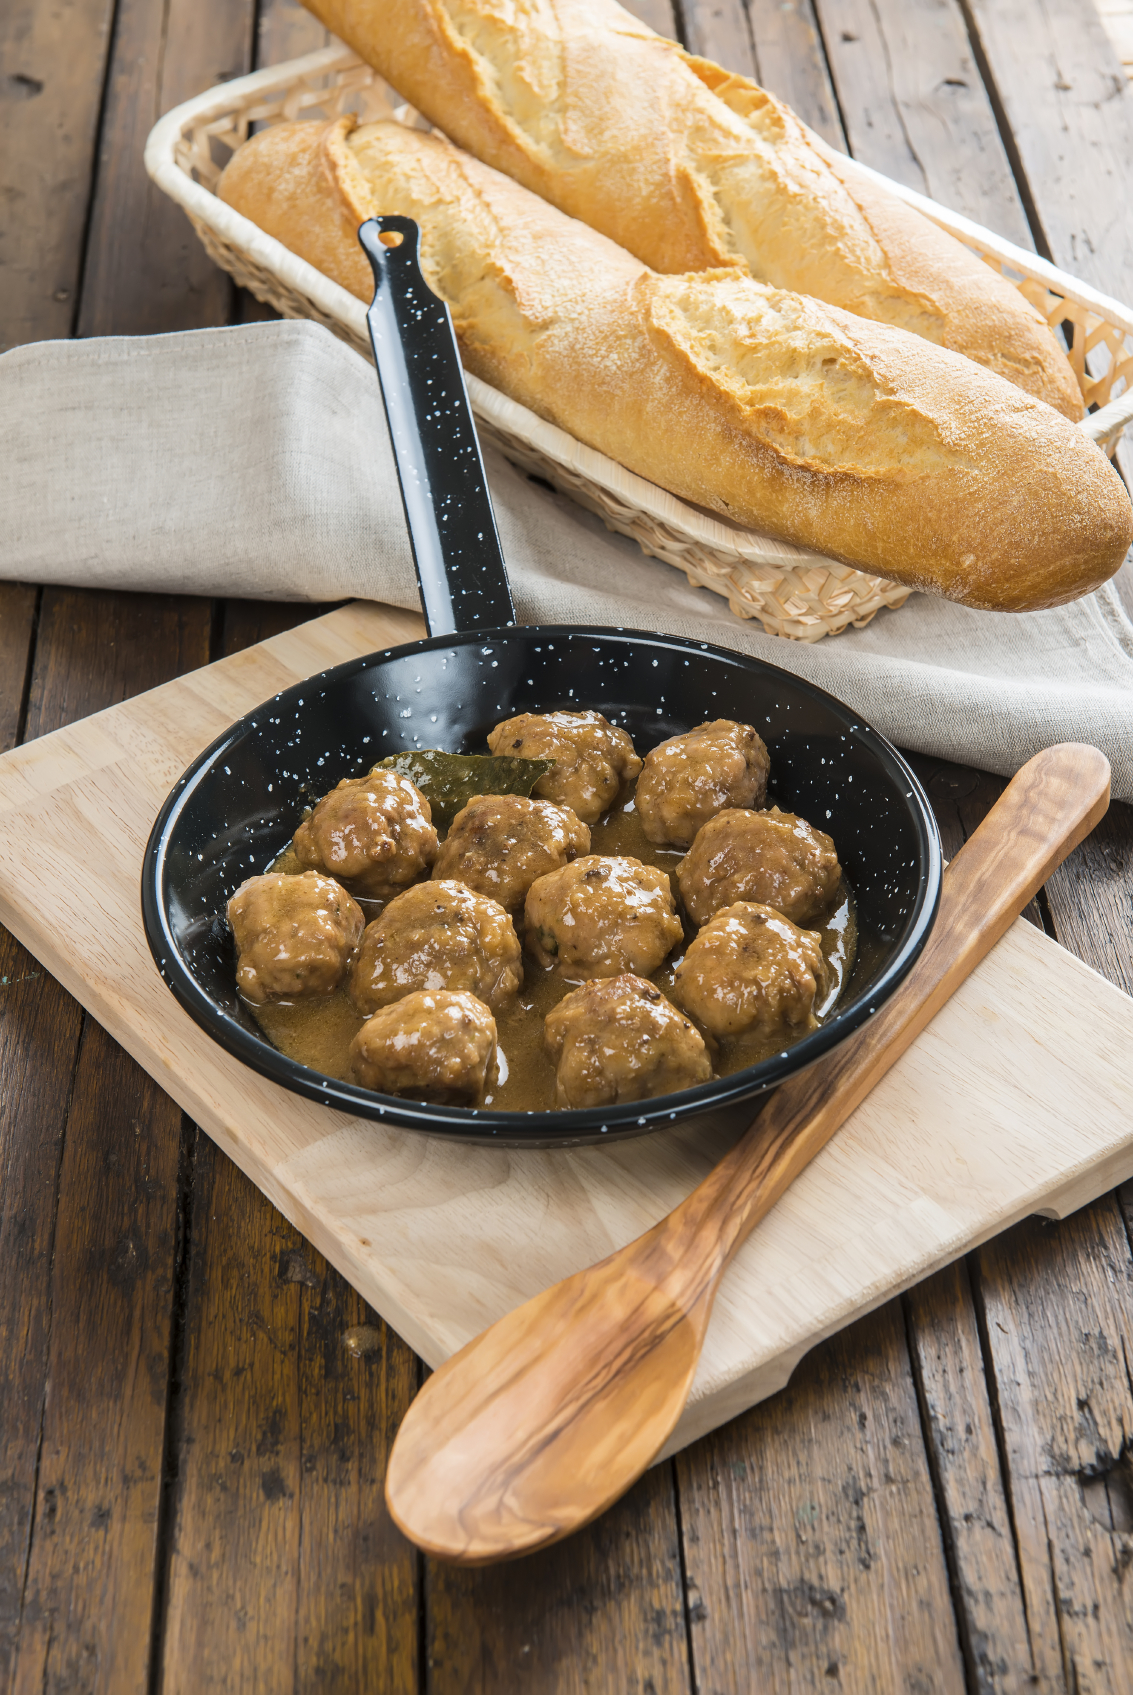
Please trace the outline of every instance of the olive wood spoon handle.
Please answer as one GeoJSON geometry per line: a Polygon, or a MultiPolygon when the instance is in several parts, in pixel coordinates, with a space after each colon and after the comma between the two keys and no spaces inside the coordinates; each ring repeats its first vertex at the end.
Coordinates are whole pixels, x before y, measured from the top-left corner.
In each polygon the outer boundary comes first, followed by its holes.
{"type": "Polygon", "coordinates": [[[748,1131],[679,1207],[632,1243],[529,1300],[465,1346],[430,1377],[407,1412],[389,1459],[385,1493],[393,1518],[410,1539],[438,1558],[472,1566],[514,1557],[561,1539],[604,1511],[639,1477],[660,1450],[684,1409],[722,1272],[749,1233],[982,959],[1055,868],[1106,812],[1110,765],[1092,746],[1063,743],[1030,759],[945,871],[939,914],[926,946],[905,980],[864,1027],[808,1070],[778,1087],[748,1131]]]}

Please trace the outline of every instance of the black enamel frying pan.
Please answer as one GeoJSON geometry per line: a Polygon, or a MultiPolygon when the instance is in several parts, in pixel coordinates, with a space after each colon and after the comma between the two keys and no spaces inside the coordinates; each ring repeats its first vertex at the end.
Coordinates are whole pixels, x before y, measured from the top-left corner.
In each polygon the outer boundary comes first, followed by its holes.
{"type": "Polygon", "coordinates": [[[908,972],[932,926],[940,889],[941,851],[932,809],[908,766],[884,739],[835,698],[775,667],[705,644],[634,630],[553,626],[517,627],[449,313],[420,276],[415,223],[390,215],[364,224],[359,236],[373,266],[377,291],[368,317],[430,637],[339,666],[278,695],[231,727],[182,776],[154,824],[143,867],[142,902],[147,938],[162,974],[180,1003],[224,1048],[286,1088],[362,1117],[471,1142],[547,1147],[599,1142],[710,1115],[749,1119],[753,1098],[810,1064],[862,1024],[908,972]],[[437,1106],[376,1094],[299,1065],[269,1045],[236,994],[232,943],[224,915],[227,899],[248,875],[264,870],[289,841],[305,805],[390,752],[423,747],[478,753],[495,723],[520,712],[594,708],[628,731],[639,753],[710,718],[732,718],[757,726],[773,761],[769,800],[830,831],[858,900],[859,945],[856,965],[836,1011],[820,1028],[780,1056],[684,1093],[604,1109],[522,1114],[437,1106]]]}

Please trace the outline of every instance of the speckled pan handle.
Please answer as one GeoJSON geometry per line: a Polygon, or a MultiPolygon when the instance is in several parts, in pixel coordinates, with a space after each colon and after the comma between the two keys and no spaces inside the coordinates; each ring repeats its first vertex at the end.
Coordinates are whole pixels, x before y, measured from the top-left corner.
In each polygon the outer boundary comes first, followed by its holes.
{"type": "Polygon", "coordinates": [[[418,261],[418,224],[406,217],[389,215],[368,220],[359,229],[359,239],[375,273],[375,294],[367,318],[394,454],[426,621],[432,636],[514,625],[515,616],[482,460],[448,308],[425,283],[418,261]]]}

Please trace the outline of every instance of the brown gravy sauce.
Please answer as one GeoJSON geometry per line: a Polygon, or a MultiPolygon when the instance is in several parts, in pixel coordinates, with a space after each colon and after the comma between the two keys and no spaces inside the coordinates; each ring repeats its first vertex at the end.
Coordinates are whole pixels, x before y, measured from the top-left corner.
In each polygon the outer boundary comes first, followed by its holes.
{"type": "MultiPolygon", "coordinates": [[[[501,1075],[482,1103],[497,1110],[521,1112],[547,1111],[554,1101],[555,1069],[543,1049],[543,1018],[581,979],[566,979],[557,969],[545,970],[524,953],[525,983],[511,1010],[497,1016],[501,1075]]],[[[349,1057],[350,1043],[364,1021],[341,988],[329,996],[310,1001],[280,1002],[246,1006],[270,1042],[291,1059],[341,1081],[352,1081],[349,1057]]],[[[675,872],[684,850],[658,848],[647,841],[633,806],[632,790],[626,790],[616,806],[591,828],[591,853],[612,856],[630,856],[669,872],[677,900],[675,872]]],[[[853,969],[857,943],[856,910],[852,891],[845,881],[819,930],[823,952],[831,968],[831,989],[816,1013],[820,1025],[832,1012],[853,969]]],[[[727,1075],[768,1058],[802,1039],[804,1032],[774,1040],[741,1038],[721,1043],[713,1061],[717,1075],[727,1075]]],[[[665,995],[671,995],[675,968],[696,931],[685,915],[685,943],[677,948],[650,979],[665,995]]],[[[290,846],[267,869],[298,873],[302,868],[290,846]]],[[[381,902],[360,900],[368,923],[381,911],[381,902]]]]}

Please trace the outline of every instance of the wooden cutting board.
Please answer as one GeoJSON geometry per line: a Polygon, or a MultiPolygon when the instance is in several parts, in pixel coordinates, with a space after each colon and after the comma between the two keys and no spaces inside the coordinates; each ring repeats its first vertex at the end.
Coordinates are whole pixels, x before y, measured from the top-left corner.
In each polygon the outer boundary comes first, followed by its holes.
{"type": "MultiPolygon", "coordinates": [[[[334,1113],[281,1090],[231,1059],[181,1011],[152,964],[141,924],[138,889],[143,852],[154,815],[182,769],[234,719],[289,684],[348,658],[421,635],[420,618],[359,602],[0,757],[0,919],[192,1116],[432,1366],[516,1303],[637,1235],[684,1196],[728,1145],[728,1133],[677,1129],[618,1145],[561,1152],[463,1148],[334,1113]]],[[[720,1294],[689,1406],[667,1450],[676,1449],[783,1386],[800,1356],[819,1340],[1031,1211],[1061,1217],[1133,1174],[1133,1001],[1021,919],[776,1208],[737,1257],[720,1294]]]]}

